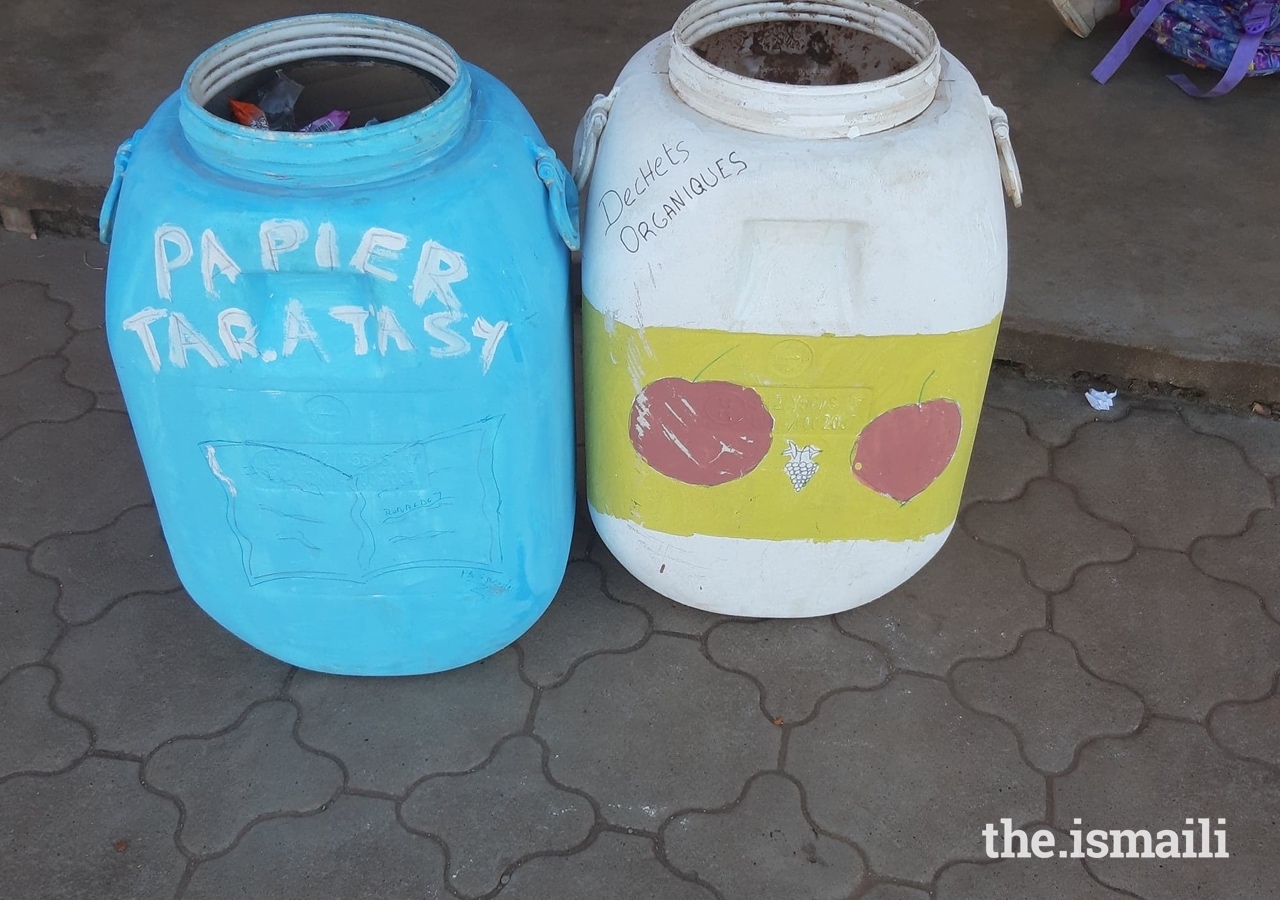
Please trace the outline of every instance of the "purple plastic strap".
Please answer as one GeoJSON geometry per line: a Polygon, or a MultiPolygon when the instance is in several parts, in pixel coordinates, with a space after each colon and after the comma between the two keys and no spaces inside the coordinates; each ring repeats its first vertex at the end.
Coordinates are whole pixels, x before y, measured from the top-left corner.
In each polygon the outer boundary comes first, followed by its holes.
{"type": "Polygon", "coordinates": [[[1172,0],[1148,0],[1125,32],[1104,58],[1091,73],[1093,78],[1104,85],[1130,54],[1147,31],[1172,0]]]}
{"type": "Polygon", "coordinates": [[[1170,80],[1190,96],[1197,98],[1211,98],[1226,94],[1241,82],[1252,66],[1257,52],[1272,16],[1274,5],[1273,0],[1264,0],[1251,6],[1243,19],[1245,34],[1239,42],[1227,69],[1217,85],[1207,91],[1201,91],[1184,75],[1170,75],[1170,80]]]}

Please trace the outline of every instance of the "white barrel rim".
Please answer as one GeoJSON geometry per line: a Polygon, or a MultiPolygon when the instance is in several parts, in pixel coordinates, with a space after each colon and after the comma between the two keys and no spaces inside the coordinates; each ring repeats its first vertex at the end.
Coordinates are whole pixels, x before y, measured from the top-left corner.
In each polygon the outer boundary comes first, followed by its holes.
{"type": "Polygon", "coordinates": [[[938,88],[941,66],[941,48],[935,31],[925,18],[896,0],[697,0],[678,17],[671,32],[668,76],[672,89],[685,104],[708,117],[737,128],[760,133],[803,138],[851,138],[892,129],[915,118],[931,104],[938,88]],[[912,68],[888,77],[846,85],[805,86],[757,80],[728,71],[703,59],[693,48],[701,39],[736,26],[778,21],[808,21],[844,26],[880,37],[917,59],[912,68]]]}

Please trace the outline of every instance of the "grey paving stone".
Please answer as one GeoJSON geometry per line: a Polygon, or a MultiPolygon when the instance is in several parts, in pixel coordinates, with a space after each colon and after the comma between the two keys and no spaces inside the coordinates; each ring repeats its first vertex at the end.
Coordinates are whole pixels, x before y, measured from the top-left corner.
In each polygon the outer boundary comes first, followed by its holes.
{"type": "Polygon", "coordinates": [[[1193,567],[1184,554],[1142,549],[1125,563],[1088,568],[1079,574],[1071,589],[1053,600],[1055,629],[1075,642],[1086,665],[1100,675],[1136,689],[1152,711],[1196,718],[1203,717],[1216,702],[1229,699],[1251,699],[1264,695],[1270,687],[1280,661],[1280,625],[1266,616],[1254,595],[1240,587],[1211,579],[1193,567]]]}
{"type": "Polygon", "coordinates": [[[979,501],[1005,501],[1018,496],[1031,479],[1047,475],[1049,471],[1049,454],[1047,449],[1028,434],[1026,423],[1016,414],[996,408],[985,408],[981,415],[963,495],[963,505],[979,501]]]}
{"type": "Polygon", "coordinates": [[[66,773],[53,776],[21,775],[0,785],[0,882],[7,897],[47,900],[171,900],[187,863],[172,840],[179,816],[176,805],[144,789],[139,782],[137,763],[94,758],[85,760],[66,773]]]}
{"type": "Polygon", "coordinates": [[[1242,536],[1227,538],[1207,538],[1197,543],[1192,550],[1192,559],[1203,571],[1215,577],[1243,584],[1258,593],[1263,599],[1272,616],[1280,621],[1280,511],[1264,510],[1253,519],[1248,530],[1242,536]]]}
{"type": "Polygon", "coordinates": [[[594,531],[589,520],[580,513],[572,537],[569,558],[571,562],[581,561],[589,559],[592,546],[596,539],[594,531]]]}
{"type": "Polygon", "coordinates": [[[897,667],[943,675],[959,660],[970,657],[997,657],[1011,652],[1024,632],[1046,624],[1046,597],[1026,582],[1016,558],[982,544],[957,530],[935,558],[908,582],[881,599],[837,616],[837,621],[844,630],[884,647],[897,667]]]}
{"type": "Polygon", "coordinates": [[[163,535],[155,508],[149,505],[125,511],[115,522],[100,530],[84,534],[57,535],[38,544],[31,553],[32,568],[57,579],[62,586],[56,612],[74,625],[96,618],[113,600],[131,593],[172,591],[180,587],[163,535]]]}
{"type": "Polygon", "coordinates": [[[401,795],[420,776],[468,770],[484,762],[500,738],[520,731],[527,717],[534,691],[519,678],[516,653],[511,648],[470,666],[428,676],[389,678],[352,678],[299,671],[289,692],[303,706],[299,735],[306,744],[338,756],[347,766],[351,786],[401,795]]]}
{"type": "Polygon", "coordinates": [[[75,335],[61,354],[71,362],[65,377],[70,384],[89,390],[96,395],[98,408],[121,411],[125,409],[122,393],[109,352],[105,334],[101,328],[80,332],[75,335]]]}
{"type": "Polygon", "coordinates": [[[677,816],[662,828],[661,839],[668,862],[683,873],[711,884],[722,896],[743,900],[774,900],[781,897],[803,897],[809,900],[842,900],[851,894],[866,872],[859,854],[848,845],[817,832],[803,816],[800,791],[791,780],[776,774],[764,774],[751,783],[741,801],[729,810],[711,813],[691,813],[677,816]]]}
{"type": "Polygon", "coordinates": [[[579,795],[555,787],[543,776],[543,748],[530,737],[518,736],[503,743],[492,760],[481,769],[465,775],[433,777],[419,784],[402,804],[401,815],[407,826],[440,837],[449,849],[448,873],[451,886],[464,895],[479,896],[497,888],[502,874],[515,863],[531,854],[567,851],[586,839],[596,819],[589,802],[579,795]]]}
{"type": "Polygon", "coordinates": [[[1120,422],[1084,426],[1068,446],[1056,452],[1055,476],[1075,486],[1087,511],[1125,527],[1142,545],[1185,551],[1198,536],[1215,534],[1226,535],[1242,531],[1252,511],[1271,506],[1271,498],[1265,479],[1246,464],[1239,449],[1228,441],[1194,432],[1173,412],[1136,410],[1120,422]]]}
{"type": "Polygon", "coordinates": [[[50,669],[43,667],[30,667],[13,672],[0,683],[0,772],[0,779],[18,772],[55,772],[67,767],[90,748],[90,735],[83,725],[54,713],[49,704],[49,698],[55,684],[55,675],[50,669]]]}
{"type": "Polygon", "coordinates": [[[6,233],[0,236],[0,280],[19,280],[47,283],[52,296],[69,304],[75,309],[70,322],[76,328],[102,326],[107,249],[94,238],[76,238],[43,233],[37,242],[29,242],[25,237],[6,233]]]}
{"type": "Polygon", "coordinates": [[[1187,406],[1182,409],[1183,416],[1195,430],[1230,440],[1238,446],[1252,465],[1268,477],[1280,477],[1280,421],[1256,415],[1243,415],[1196,406],[1187,406]]]}
{"type": "Polygon", "coordinates": [[[860,900],[931,900],[928,892],[900,885],[883,883],[872,887],[860,900]]]}
{"type": "Polygon", "coordinates": [[[94,411],[74,421],[62,424],[37,424],[21,429],[0,442],[0,471],[7,475],[0,487],[0,542],[28,545],[57,532],[90,531],[108,524],[127,508],[149,502],[151,497],[128,417],[118,413],[94,411]]]}
{"type": "Polygon", "coordinates": [[[443,888],[444,855],[435,841],[408,833],[396,820],[393,802],[342,794],[321,814],[270,819],[252,827],[229,854],[198,864],[182,900],[225,900],[229,898],[270,898],[274,900],[429,900],[448,897],[443,888]]]}
{"type": "Polygon", "coordinates": [[[650,589],[638,581],[614,558],[602,541],[597,538],[591,552],[591,558],[601,566],[605,573],[605,587],[611,595],[621,601],[633,604],[645,610],[649,614],[655,630],[690,635],[702,635],[718,622],[725,621],[728,617],[699,610],[676,603],[650,589]]]}
{"type": "Polygon", "coordinates": [[[728,622],[714,627],[707,637],[707,649],[713,660],[724,667],[753,675],[764,687],[762,705],[770,718],[779,718],[788,723],[808,718],[821,695],[840,687],[869,688],[884,682],[888,676],[888,659],[873,645],[839,632],[830,617],[811,619],[777,620],[757,622],[728,622]]]}
{"type": "Polygon", "coordinates": [[[1129,407],[1127,399],[1119,394],[1114,398],[1112,411],[1096,411],[1088,403],[1082,390],[1074,390],[1041,382],[1030,381],[1018,375],[993,371],[989,380],[985,401],[987,405],[1017,413],[1026,421],[1030,435],[1051,446],[1061,446],[1066,444],[1080,425],[1096,421],[1115,421],[1127,414],[1129,407]]]}
{"type": "Polygon", "coordinates": [[[1045,631],[1028,632],[1017,651],[1010,657],[989,661],[978,660],[961,662],[952,673],[954,688],[961,700],[979,710],[997,715],[1014,726],[1027,759],[1042,772],[1055,773],[1068,769],[1080,744],[1098,735],[1123,735],[1134,731],[1141,723],[1144,708],[1139,697],[1129,690],[1096,678],[1080,667],[1073,647],[1065,639],[1045,631]]]}
{"type": "Polygon", "coordinates": [[[1068,829],[1078,817],[1081,829],[1148,829],[1156,839],[1158,831],[1200,827],[1184,825],[1186,819],[1211,818],[1211,828],[1226,830],[1226,849],[1231,859],[1095,859],[1088,864],[1101,882],[1146,898],[1273,898],[1280,879],[1280,854],[1276,854],[1276,824],[1280,819],[1280,779],[1274,770],[1257,763],[1235,760],[1214,746],[1201,726],[1154,719],[1137,736],[1123,739],[1104,739],[1086,746],[1076,769],[1054,781],[1054,813],[1057,826],[1068,829]],[[1218,817],[1226,819],[1226,825],[1216,825],[1218,817]]]}
{"type": "Polygon", "coordinates": [[[981,828],[1006,816],[1020,823],[1044,818],[1044,780],[1022,761],[1014,733],[996,719],[975,714],[962,707],[939,681],[901,674],[876,691],[837,693],[823,702],[815,719],[791,732],[785,769],[806,785],[810,816],[818,826],[855,842],[866,852],[870,868],[878,874],[918,882],[930,882],[936,870],[949,860],[982,858],[981,828]]]}
{"type": "Polygon", "coordinates": [[[585,660],[565,684],[543,694],[534,727],[550,744],[549,771],[559,782],[585,791],[596,799],[606,820],[615,824],[652,830],[678,808],[717,808],[735,799],[750,774],[776,766],[781,732],[759,712],[757,688],[746,678],[715,668],[701,654],[694,641],[657,634],[638,650],[624,655],[601,655],[585,660]]]}
{"type": "Polygon", "coordinates": [[[71,629],[51,658],[64,676],[56,698],[59,708],[92,724],[99,748],[144,755],[171,737],[210,733],[231,725],[251,702],[276,694],[288,668],[240,641],[208,618],[184,592],[166,595],[142,594],[123,600],[96,622],[71,629]]]}
{"type": "Polygon", "coordinates": [[[44,285],[21,282],[0,285],[0,314],[7,323],[21,323],[21,327],[8,327],[0,330],[0,376],[15,372],[36,358],[56,354],[72,334],[65,324],[70,312],[69,307],[48,298],[44,285]]]}
{"type": "Polygon", "coordinates": [[[704,887],[680,879],[657,860],[652,841],[647,838],[603,831],[588,849],[567,857],[540,857],[523,864],[512,874],[510,882],[497,896],[504,900],[647,900],[715,900],[715,895],[704,887]]]}
{"type": "Polygon", "coordinates": [[[1274,693],[1267,698],[1253,702],[1227,703],[1215,708],[1208,721],[1209,729],[1218,742],[1234,753],[1269,763],[1280,768],[1280,695],[1274,693]]]}
{"type": "Polygon", "coordinates": [[[548,610],[519,642],[524,657],[523,670],[526,676],[541,686],[551,685],[565,677],[576,662],[591,653],[606,650],[620,650],[636,645],[648,632],[648,620],[638,608],[610,599],[601,588],[601,570],[588,562],[576,562],[569,565],[562,585],[548,610]]]}
{"type": "Polygon", "coordinates": [[[1069,488],[1044,478],[1030,482],[1020,499],[1000,504],[978,504],[968,510],[964,518],[965,530],[986,541],[1011,550],[1023,560],[1028,576],[1037,587],[1050,593],[1065,590],[1076,570],[1088,563],[1118,561],[1127,557],[1133,550],[1133,540],[1123,529],[1100,521],[1080,509],[1069,488]]]}
{"type": "MultiPolygon", "coordinates": [[[[1091,877],[1080,860],[1068,859],[1033,859],[1003,859],[993,863],[961,863],[947,869],[938,878],[934,893],[935,900],[1123,900],[1132,896],[1105,887],[1091,877]]],[[[1060,834],[1054,848],[1070,847],[1070,838],[1060,834]]],[[[1002,841],[997,841],[997,847],[1002,849],[1002,841]]]]}
{"type": "Polygon", "coordinates": [[[58,593],[56,585],[48,579],[32,574],[27,567],[25,553],[0,547],[0,677],[16,666],[41,661],[58,635],[60,626],[53,612],[58,593]]]}
{"type": "Polygon", "coordinates": [[[194,855],[208,855],[228,848],[243,829],[259,817],[275,813],[303,813],[317,810],[330,801],[342,783],[342,771],[334,761],[300,747],[291,735],[298,713],[291,703],[273,701],[254,707],[241,724],[220,736],[205,738],[181,738],[159,748],[145,764],[143,774],[146,783],[181,800],[186,814],[178,839],[194,855]]]}
{"type": "Polygon", "coordinates": [[[81,389],[69,386],[61,376],[68,364],[64,359],[53,358],[35,360],[18,371],[0,378],[0,437],[18,427],[33,422],[66,422],[91,409],[94,403],[94,395],[81,389]]]}

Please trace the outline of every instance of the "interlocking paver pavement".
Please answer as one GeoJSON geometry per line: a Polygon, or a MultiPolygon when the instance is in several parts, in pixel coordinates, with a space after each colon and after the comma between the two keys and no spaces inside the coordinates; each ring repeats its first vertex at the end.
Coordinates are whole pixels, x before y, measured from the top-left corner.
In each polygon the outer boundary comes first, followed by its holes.
{"type": "Polygon", "coordinates": [[[92,391],[97,399],[96,406],[101,409],[121,411],[125,409],[121,390],[107,350],[105,335],[100,329],[76,333],[66,347],[62,355],[71,362],[64,376],[69,385],[92,391]]]}
{"type": "Polygon", "coordinates": [[[1138,694],[1124,687],[1095,677],[1080,665],[1070,641],[1046,631],[1028,632],[1013,655],[997,660],[965,660],[952,672],[955,695],[975,709],[1002,717],[1015,730],[1028,761],[1045,773],[1059,773],[1069,768],[1080,745],[1095,736],[1131,733],[1140,725],[1145,710],[1138,694]]]}
{"type": "Polygon", "coordinates": [[[539,686],[548,687],[561,681],[584,656],[596,652],[633,649],[647,636],[648,620],[639,608],[623,603],[601,601],[603,574],[597,566],[587,562],[573,562],[568,567],[555,603],[519,641],[523,656],[521,668],[527,678],[539,686]]]}
{"type": "Polygon", "coordinates": [[[1218,700],[1255,698],[1268,691],[1280,660],[1280,625],[1266,616],[1256,595],[1236,585],[1211,579],[1195,568],[1186,555],[1157,550],[1140,550],[1133,559],[1121,564],[1096,566],[1081,573],[1069,591],[1054,599],[1054,623],[1060,634],[1076,642],[1084,662],[1098,674],[1138,690],[1153,712],[1201,719],[1218,700]]]}
{"type": "Polygon", "coordinates": [[[1075,817],[1098,829],[1129,829],[1140,823],[1154,833],[1159,829],[1182,830],[1187,819],[1209,818],[1213,827],[1226,830],[1230,860],[1208,859],[1150,860],[1146,859],[1097,859],[1088,863],[1102,882],[1145,898],[1272,898],[1280,881],[1280,854],[1276,854],[1276,830],[1280,817],[1280,779],[1275,768],[1231,757],[1212,742],[1203,728],[1193,723],[1155,719],[1130,739],[1103,739],[1086,747],[1075,770],[1055,780],[1053,790],[1056,825],[1067,828],[1075,817]]]}
{"type": "Polygon", "coordinates": [[[1214,709],[1208,721],[1210,732],[1220,745],[1239,756],[1258,760],[1280,767],[1280,696],[1274,689],[1271,695],[1260,700],[1249,702],[1225,702],[1214,709]]]}
{"type": "Polygon", "coordinates": [[[1049,451],[1028,434],[1026,422],[1016,414],[993,407],[987,407],[981,415],[979,431],[975,441],[970,472],[964,491],[965,502],[1011,500],[1020,494],[1031,479],[1048,474],[1049,451]]]}
{"type": "Polygon", "coordinates": [[[146,789],[139,779],[139,763],[127,760],[92,758],[59,775],[17,775],[0,783],[0,881],[6,894],[19,899],[95,897],[104,900],[165,900],[172,898],[187,865],[173,838],[180,817],[176,806],[146,789]]]}
{"type": "Polygon", "coordinates": [[[449,850],[449,884],[466,896],[481,896],[498,887],[502,876],[514,863],[537,853],[562,853],[586,841],[595,822],[595,814],[587,797],[552,785],[544,775],[544,748],[530,736],[518,735],[501,744],[492,760],[473,773],[431,777],[416,786],[401,807],[402,819],[410,829],[438,837],[449,850]]]}
{"type": "Polygon", "coordinates": [[[804,814],[801,791],[795,783],[778,773],[764,773],[748,784],[744,797],[727,811],[690,813],[675,817],[663,828],[662,841],[668,861],[681,873],[707,881],[724,896],[766,900],[787,896],[802,896],[819,900],[840,900],[848,895],[850,885],[858,883],[866,867],[854,846],[820,832],[804,814]]]}
{"type": "Polygon", "coordinates": [[[1192,552],[1192,559],[1201,570],[1214,577],[1244,585],[1262,597],[1273,617],[1280,622],[1280,566],[1276,566],[1276,557],[1280,550],[1280,515],[1272,508],[1257,514],[1243,534],[1231,538],[1208,537],[1196,543],[1192,552]]]}
{"type": "Polygon", "coordinates": [[[725,668],[753,676],[761,685],[762,707],[768,717],[794,723],[809,717],[822,696],[837,689],[847,687],[870,688],[883,683],[888,678],[888,659],[874,644],[841,633],[830,617],[759,622],[728,622],[717,626],[708,634],[707,647],[711,659],[725,668]]]}
{"type": "Polygon", "coordinates": [[[1059,482],[1038,478],[1029,484],[1021,497],[1009,503],[980,503],[969,509],[964,519],[966,530],[979,538],[1013,551],[1024,561],[1028,580],[1046,592],[1058,592],[1068,588],[1072,575],[1088,562],[1121,561],[1133,553],[1134,541],[1123,529],[1102,522],[1081,510],[1071,490],[1059,482]]]}
{"type": "Polygon", "coordinates": [[[270,819],[253,826],[228,854],[198,864],[182,896],[186,900],[226,900],[230,898],[269,898],[276,900],[315,900],[322,897],[337,900],[435,900],[449,896],[443,885],[444,859],[442,850],[433,840],[412,834],[399,824],[393,801],[344,794],[318,814],[270,819]]]}
{"type": "Polygon", "coordinates": [[[0,681],[0,720],[7,734],[0,744],[0,779],[18,773],[54,773],[76,762],[89,748],[90,740],[89,730],[83,725],[59,715],[50,706],[49,699],[56,682],[55,673],[47,667],[33,666],[16,670],[0,681]]]}
{"type": "Polygon", "coordinates": [[[1175,415],[1156,409],[1134,411],[1121,422],[1086,424],[1056,456],[1055,474],[1078,491],[1087,510],[1124,527],[1144,546],[1184,551],[1202,535],[1231,535],[1241,532],[1253,512],[1271,506],[1272,500],[1265,479],[1247,463],[1241,449],[1226,439],[1194,433],[1175,415]]]}
{"type": "Polygon", "coordinates": [[[993,864],[960,863],[945,870],[937,879],[935,900],[1024,900],[1031,897],[1056,898],[1075,900],[1119,900],[1131,896],[1104,886],[1092,878],[1081,861],[1056,859],[1055,860],[1002,860],[993,864]]]}
{"type": "Polygon", "coordinates": [[[960,705],[942,681],[903,673],[877,691],[845,691],[825,699],[816,718],[793,730],[785,767],[805,784],[825,785],[809,795],[809,810],[815,824],[862,846],[874,872],[926,884],[943,864],[955,858],[981,858],[981,847],[973,838],[985,824],[1006,815],[1019,823],[1044,818],[1044,781],[1022,759],[1014,733],[995,718],[975,715],[960,705]]]}
{"type": "Polygon", "coordinates": [[[242,644],[194,606],[174,574],[107,356],[102,329],[100,253],[89,243],[42,240],[32,245],[47,262],[0,270],[0,305],[20,327],[0,332],[0,897],[55,898],[275,899],[728,900],[786,897],[843,900],[1161,900],[1190,897],[1273,900],[1280,869],[1280,421],[1122,396],[1112,412],[1092,411],[1078,391],[993,373],[960,522],[940,555],[900,589],[863,608],[820,620],[743,622],[678,606],[635,581],[581,519],[563,589],[544,619],[512,648],[461,670],[423,678],[353,679],[297,671],[242,644]],[[1027,828],[1181,829],[1186,818],[1225,818],[1229,860],[1068,859],[988,861],[981,829],[1006,817],[1027,828]]]}
{"type": "Polygon", "coordinates": [[[251,702],[276,696],[288,667],[257,652],[214,624],[182,591],[166,594],[141,594],[124,599],[98,620],[68,631],[49,659],[63,675],[56,697],[59,708],[93,725],[97,748],[142,756],[172,737],[210,733],[232,725],[251,702]]]}
{"type": "Polygon", "coordinates": [[[300,703],[303,712],[298,734],[305,744],[337,756],[345,762],[352,787],[401,796],[412,783],[426,775],[466,771],[485,761],[500,738],[523,729],[534,692],[519,676],[517,652],[508,649],[470,667],[433,676],[392,679],[346,678],[301,671],[291,684],[290,695],[300,703]]]}
{"type": "Polygon", "coordinates": [[[67,423],[34,423],[18,429],[0,442],[0,472],[5,473],[5,500],[0,506],[0,542],[28,547],[39,540],[61,532],[91,531],[111,523],[123,510],[149,502],[152,496],[144,478],[141,461],[127,417],[120,412],[93,411],[67,423]]]}
{"type": "Polygon", "coordinates": [[[181,586],[172,565],[155,508],[148,505],[125,510],[116,520],[100,529],[85,533],[58,534],[42,541],[34,547],[30,555],[31,568],[55,579],[62,585],[56,611],[61,618],[72,624],[84,624],[98,617],[114,601],[138,592],[161,593],[175,590],[181,586]]]}
{"type": "Polygon", "coordinates": [[[0,377],[0,436],[6,436],[18,427],[37,422],[66,422],[78,417],[95,405],[95,395],[90,391],[70,385],[63,376],[69,366],[65,358],[37,358],[12,374],[0,377]]]}
{"type": "Polygon", "coordinates": [[[10,375],[37,359],[54,355],[67,344],[72,334],[66,323],[71,311],[66,305],[52,300],[43,285],[21,282],[0,285],[0,310],[4,313],[5,321],[14,325],[0,329],[0,375],[10,375]]]}
{"type": "Polygon", "coordinates": [[[0,676],[16,666],[41,660],[46,654],[60,630],[54,610],[57,599],[57,586],[51,580],[37,576],[27,568],[25,554],[16,550],[0,547],[0,676]]]}
{"type": "Polygon", "coordinates": [[[229,848],[245,827],[265,816],[315,812],[329,802],[343,782],[342,770],[334,760],[303,749],[292,737],[298,710],[284,701],[269,701],[252,708],[238,725],[220,735],[177,739],[161,747],[147,760],[142,774],[147,785],[180,801],[185,814],[178,838],[182,846],[195,855],[207,855],[229,848]]]}
{"type": "Polygon", "coordinates": [[[1046,624],[1046,600],[1044,594],[1025,580],[1019,560],[1010,553],[981,544],[957,528],[948,542],[930,564],[906,584],[876,602],[836,616],[843,630],[884,647],[897,667],[943,676],[957,663],[965,658],[1002,656],[1012,651],[1023,633],[1046,624]]]}
{"type": "Polygon", "coordinates": [[[749,678],[719,669],[706,659],[692,640],[654,634],[641,648],[626,655],[595,655],[581,664],[570,681],[543,694],[534,728],[551,746],[550,772],[557,780],[595,796],[606,821],[616,825],[653,831],[678,808],[715,807],[731,802],[749,775],[776,765],[781,732],[760,710],[757,689],[749,678]]]}

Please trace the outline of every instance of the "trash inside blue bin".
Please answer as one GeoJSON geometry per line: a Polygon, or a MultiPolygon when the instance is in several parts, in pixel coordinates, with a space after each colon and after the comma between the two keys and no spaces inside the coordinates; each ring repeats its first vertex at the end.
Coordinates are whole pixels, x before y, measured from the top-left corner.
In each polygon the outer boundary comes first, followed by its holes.
{"type": "Polygon", "coordinates": [[[515,96],[494,78],[465,63],[440,39],[403,23],[363,16],[328,15],[289,19],[248,30],[210,49],[191,66],[180,89],[117,154],[116,177],[102,213],[102,235],[111,245],[107,287],[107,326],[111,351],[174,563],[190,596],[225,628],[267,653],[303,668],[336,673],[380,675],[435,672],[471,663],[504,648],[529,628],[548,606],[564,574],[575,510],[568,253],[577,246],[577,201],[574,185],[515,96]],[[245,78],[300,59],[356,57],[413,67],[448,88],[422,110],[371,126],[316,134],[252,130],[211,113],[245,78]]]}

